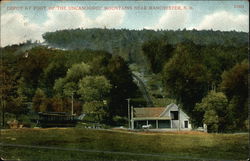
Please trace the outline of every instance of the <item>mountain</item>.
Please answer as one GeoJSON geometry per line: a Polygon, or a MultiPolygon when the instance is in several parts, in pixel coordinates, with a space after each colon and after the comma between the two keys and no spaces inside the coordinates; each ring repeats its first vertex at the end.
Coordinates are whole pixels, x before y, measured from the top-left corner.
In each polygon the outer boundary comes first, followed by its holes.
{"type": "Polygon", "coordinates": [[[143,30],[114,29],[106,29],[94,28],[92,29],[73,29],[63,30],[52,32],[48,32],[43,35],[46,44],[52,47],[66,49],[82,49],[103,50],[107,51],[115,55],[121,56],[130,63],[145,64],[146,59],[142,53],[142,47],[143,43],[150,40],[159,39],[164,39],[170,44],[174,45],[188,40],[193,42],[198,45],[209,45],[232,46],[241,46],[248,43],[248,33],[243,32],[239,32],[233,31],[227,32],[208,30],[196,31],[198,30],[179,30],[175,31],[171,30],[160,30],[156,31],[143,29],[143,30]]]}

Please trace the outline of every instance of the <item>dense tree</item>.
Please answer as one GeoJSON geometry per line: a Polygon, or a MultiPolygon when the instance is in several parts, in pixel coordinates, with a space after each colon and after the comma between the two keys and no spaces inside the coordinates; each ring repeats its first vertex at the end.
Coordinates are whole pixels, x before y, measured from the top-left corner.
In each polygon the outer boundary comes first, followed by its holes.
{"type": "Polygon", "coordinates": [[[110,61],[107,67],[107,73],[104,73],[108,80],[109,79],[112,86],[112,88],[110,94],[110,108],[111,116],[113,117],[117,115],[120,116],[127,116],[127,103],[126,99],[135,97],[136,92],[138,89],[136,85],[133,82],[131,71],[129,70],[128,66],[125,62],[121,57],[115,56],[110,61]]]}
{"type": "Polygon", "coordinates": [[[1,61],[0,66],[0,97],[1,105],[0,103],[1,109],[1,115],[4,122],[5,113],[10,113],[14,114],[17,119],[19,115],[27,113],[27,105],[25,105],[26,101],[26,98],[21,89],[21,85],[22,83],[21,79],[19,80],[18,81],[17,75],[13,74],[13,68],[8,68],[8,65],[3,61],[1,61]]]}
{"type": "Polygon", "coordinates": [[[57,95],[58,94],[62,96],[60,97],[71,97],[72,93],[76,93],[78,89],[78,84],[81,79],[86,76],[90,74],[90,66],[84,63],[79,63],[81,64],[76,64],[72,65],[72,67],[68,69],[66,76],[62,78],[60,78],[56,80],[54,85],[54,89],[57,95]]]}
{"type": "Polygon", "coordinates": [[[95,74],[93,75],[98,75],[102,74],[103,75],[107,73],[107,67],[110,62],[111,58],[112,60],[112,55],[108,54],[104,54],[106,55],[101,55],[96,57],[91,61],[89,63],[91,67],[91,73],[95,74]]]}
{"type": "Polygon", "coordinates": [[[9,106],[9,108],[8,112],[14,114],[16,117],[17,118],[22,114],[26,114],[28,111],[28,101],[26,96],[25,95],[25,90],[23,83],[24,85],[24,82],[22,78],[18,80],[17,80],[16,84],[15,95],[9,96],[11,100],[12,101],[9,101],[7,105],[9,106]]]}
{"type": "Polygon", "coordinates": [[[54,32],[48,32],[43,35],[44,40],[51,46],[57,47],[65,49],[83,49],[104,50],[119,56],[123,57],[125,60],[139,64],[143,64],[145,63],[141,49],[144,42],[151,40],[152,38],[156,39],[160,39],[163,37],[167,37],[168,43],[172,45],[176,44],[181,43],[186,40],[192,41],[196,44],[201,45],[234,46],[238,46],[243,45],[247,46],[248,40],[248,33],[231,31],[230,32],[226,32],[207,30],[200,31],[194,30],[180,30],[176,31],[170,30],[161,30],[157,31],[151,30],[138,30],[116,29],[72,29],[68,30],[62,30],[54,32]]]}
{"type": "Polygon", "coordinates": [[[46,112],[48,111],[47,108],[48,101],[47,103],[47,98],[43,90],[39,88],[36,91],[34,96],[32,100],[33,102],[33,110],[37,112],[46,112]]]}
{"type": "Polygon", "coordinates": [[[246,60],[239,64],[236,64],[233,68],[228,71],[225,71],[222,75],[222,81],[220,85],[220,89],[225,93],[231,103],[229,105],[231,109],[232,110],[235,121],[235,128],[237,129],[246,128],[246,124],[248,117],[248,73],[249,65],[247,61],[246,60]]]}
{"type": "Polygon", "coordinates": [[[227,95],[230,100],[234,95],[238,95],[244,98],[247,98],[248,94],[248,73],[249,65],[247,61],[248,60],[245,60],[239,64],[236,64],[233,68],[228,71],[225,71],[222,75],[222,81],[220,85],[221,90],[227,95]]]}
{"type": "Polygon", "coordinates": [[[221,92],[210,91],[207,96],[202,99],[201,103],[197,103],[195,107],[195,110],[199,112],[200,112],[200,116],[204,115],[203,122],[203,123],[207,124],[208,128],[208,131],[214,132],[218,132],[218,131],[222,132],[229,128],[232,123],[232,117],[230,116],[231,112],[229,108],[228,107],[228,101],[225,95],[221,92]]]}
{"type": "Polygon", "coordinates": [[[65,83],[65,79],[63,78],[59,78],[56,80],[55,81],[53,89],[55,94],[62,97],[64,95],[63,88],[65,83]]]}
{"type": "Polygon", "coordinates": [[[215,110],[211,109],[213,110],[207,110],[204,115],[204,119],[203,119],[205,124],[209,127],[207,127],[208,132],[218,132],[219,126],[218,128],[219,124],[218,126],[219,122],[219,118],[218,115],[215,110]]]}
{"type": "Polygon", "coordinates": [[[34,48],[29,51],[26,51],[19,60],[19,68],[21,69],[22,75],[25,80],[32,88],[36,88],[38,87],[43,74],[44,69],[48,66],[49,62],[50,55],[47,50],[46,50],[42,47],[37,47],[39,48],[34,48]]]}
{"type": "Polygon", "coordinates": [[[65,81],[71,82],[75,82],[75,83],[79,82],[80,78],[81,79],[88,74],[89,74],[90,70],[90,66],[88,64],[84,63],[79,63],[81,64],[76,64],[72,65],[72,67],[68,69],[65,79],[67,80],[65,81]]]}
{"type": "MultiPolygon", "coordinates": [[[[226,47],[214,45],[208,46],[203,46],[197,45],[187,40],[182,43],[178,44],[174,47],[173,56],[166,63],[163,70],[163,79],[165,88],[170,95],[176,99],[179,103],[183,104],[183,109],[190,115],[193,120],[194,125],[201,125],[202,120],[199,116],[200,114],[193,110],[195,103],[200,102],[202,98],[206,95],[208,91],[212,89],[216,89],[221,81],[221,75],[223,71],[228,70],[236,63],[238,63],[247,57],[247,51],[245,47],[238,48],[232,47],[226,47]]],[[[244,98],[246,91],[242,91],[240,86],[236,91],[244,95],[243,98],[244,98]]],[[[245,78],[240,80],[247,80],[245,78]]],[[[234,88],[227,88],[232,90],[234,88]]]]}
{"type": "Polygon", "coordinates": [[[104,103],[106,102],[100,101],[89,101],[91,102],[87,102],[83,105],[83,109],[84,113],[85,113],[91,117],[93,121],[101,123],[107,123],[108,113],[107,109],[107,104],[104,103]]]}
{"type": "Polygon", "coordinates": [[[110,98],[108,97],[111,87],[111,85],[107,79],[103,76],[86,76],[79,81],[79,88],[78,93],[80,96],[81,100],[85,102],[83,106],[83,112],[92,117],[94,121],[101,122],[109,122],[106,119],[108,118],[109,112],[107,106],[107,100],[110,98]]]}
{"type": "Polygon", "coordinates": [[[77,92],[80,96],[82,100],[86,102],[95,101],[101,101],[107,98],[111,88],[111,85],[107,79],[103,76],[85,76],[87,77],[83,77],[79,82],[79,87],[77,92]]]}
{"type": "Polygon", "coordinates": [[[5,102],[7,101],[9,97],[7,96],[11,96],[15,94],[15,80],[12,74],[11,75],[11,71],[5,66],[4,65],[2,61],[1,60],[0,69],[0,90],[1,102],[2,104],[5,100],[5,102]]]}
{"type": "Polygon", "coordinates": [[[62,98],[58,97],[59,96],[54,96],[54,97],[50,99],[51,109],[51,111],[60,112],[65,112],[64,108],[64,104],[62,98]]]}
{"type": "Polygon", "coordinates": [[[48,90],[47,94],[51,96],[53,95],[52,92],[53,87],[56,79],[60,78],[61,77],[65,76],[67,70],[67,66],[66,68],[65,64],[59,62],[53,61],[47,66],[48,67],[44,69],[44,85],[45,83],[48,90]]]}
{"type": "Polygon", "coordinates": [[[200,59],[199,50],[185,45],[183,46],[182,44],[176,48],[175,54],[167,63],[164,68],[163,73],[163,77],[164,85],[166,89],[177,101],[183,105],[183,110],[187,112],[194,120],[192,121],[201,122],[200,117],[193,112],[194,107],[195,103],[199,102],[202,98],[206,95],[210,81],[210,73],[204,65],[200,63],[200,59]]]}
{"type": "Polygon", "coordinates": [[[221,75],[223,72],[228,70],[233,67],[236,63],[240,63],[240,62],[248,57],[248,51],[247,46],[231,47],[225,47],[216,45],[213,45],[209,46],[203,46],[201,52],[203,58],[201,60],[207,67],[211,73],[213,84],[213,86],[218,87],[221,81],[221,75]]]}
{"type": "MultiPolygon", "coordinates": [[[[90,73],[91,67],[90,65],[83,63],[79,63],[81,64],[75,64],[70,68],[69,68],[65,77],[57,79],[55,82],[54,89],[57,94],[62,98],[71,98],[72,95],[74,95],[74,101],[79,103],[81,104],[88,105],[88,109],[87,112],[90,113],[93,117],[97,117],[92,114],[95,113],[99,116],[97,118],[101,117],[99,111],[96,109],[104,110],[94,105],[96,105],[96,104],[92,102],[98,101],[102,101],[106,99],[108,99],[108,95],[111,87],[111,85],[107,79],[103,76],[91,76],[91,75],[96,73],[90,73]],[[92,110],[93,113],[90,112],[91,111],[91,107],[93,107],[93,112],[92,110]],[[78,102],[81,101],[82,103],[78,102]]],[[[108,113],[106,110],[104,114],[108,113]]],[[[83,108],[84,110],[84,105],[83,108]]]]}
{"type": "Polygon", "coordinates": [[[152,40],[145,42],[142,46],[143,54],[148,58],[150,67],[154,73],[157,73],[161,71],[163,67],[163,66],[172,55],[174,53],[172,53],[174,49],[173,45],[168,44],[167,42],[162,39],[155,39],[157,40],[152,40]]]}

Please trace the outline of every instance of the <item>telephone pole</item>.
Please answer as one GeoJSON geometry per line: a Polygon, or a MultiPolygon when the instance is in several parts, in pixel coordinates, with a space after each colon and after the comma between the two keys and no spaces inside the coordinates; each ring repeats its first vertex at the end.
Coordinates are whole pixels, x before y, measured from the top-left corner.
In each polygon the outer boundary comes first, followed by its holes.
{"type": "Polygon", "coordinates": [[[2,111],[2,128],[6,127],[5,126],[5,100],[2,99],[1,101],[2,111]]]}
{"type": "Polygon", "coordinates": [[[73,105],[74,101],[73,103],[74,97],[74,92],[72,92],[72,100],[71,111],[71,115],[75,114],[74,113],[73,105]]]}
{"type": "Polygon", "coordinates": [[[134,123],[133,116],[134,118],[133,113],[133,106],[131,106],[131,128],[133,131],[134,127],[134,123]]]}
{"type": "Polygon", "coordinates": [[[130,130],[130,98],[126,99],[128,102],[128,127],[130,130]]]}
{"type": "Polygon", "coordinates": [[[179,108],[180,104],[179,106],[177,104],[178,112],[178,129],[180,132],[180,106],[179,108]]]}

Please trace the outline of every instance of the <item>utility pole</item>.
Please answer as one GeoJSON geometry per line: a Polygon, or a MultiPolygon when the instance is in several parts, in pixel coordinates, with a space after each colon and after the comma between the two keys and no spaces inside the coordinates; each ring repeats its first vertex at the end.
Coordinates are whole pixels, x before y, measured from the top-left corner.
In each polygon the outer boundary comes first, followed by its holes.
{"type": "Polygon", "coordinates": [[[74,101],[73,103],[74,97],[74,92],[72,92],[72,100],[71,111],[71,115],[75,114],[74,113],[73,105],[74,101]]]}
{"type": "Polygon", "coordinates": [[[2,128],[6,127],[5,126],[5,100],[2,99],[1,103],[2,101],[2,128]]]}
{"type": "MultiPolygon", "coordinates": [[[[2,128],[6,127],[5,126],[5,114],[6,102],[4,97],[5,97],[4,89],[3,91],[2,89],[0,95],[1,93],[1,99],[2,113],[2,128]]],[[[3,78],[2,82],[3,80],[3,85],[4,85],[8,84],[6,82],[6,78],[5,71],[3,71],[3,78]]],[[[1,66],[3,64],[2,53],[1,55],[1,66]]]]}
{"type": "Polygon", "coordinates": [[[130,128],[130,98],[126,99],[128,102],[128,128],[130,128]]]}
{"type": "Polygon", "coordinates": [[[179,128],[178,128],[180,132],[180,107],[177,105],[178,111],[178,119],[179,127],[178,125],[179,128]]]}
{"type": "Polygon", "coordinates": [[[133,114],[133,106],[131,106],[131,129],[134,129],[134,125],[133,114]]]}

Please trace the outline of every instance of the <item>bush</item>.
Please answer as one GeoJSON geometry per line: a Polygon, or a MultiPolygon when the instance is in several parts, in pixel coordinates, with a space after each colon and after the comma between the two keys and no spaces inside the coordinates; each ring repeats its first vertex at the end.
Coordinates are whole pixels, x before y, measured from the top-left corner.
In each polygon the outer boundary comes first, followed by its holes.
{"type": "Polygon", "coordinates": [[[125,117],[118,116],[114,116],[113,119],[113,121],[116,123],[114,124],[118,126],[125,125],[128,121],[129,120],[125,117]]]}
{"type": "Polygon", "coordinates": [[[22,115],[19,117],[19,121],[21,125],[22,123],[23,127],[32,128],[30,127],[35,127],[36,123],[31,121],[31,116],[29,115],[30,116],[26,115],[22,115]]]}

